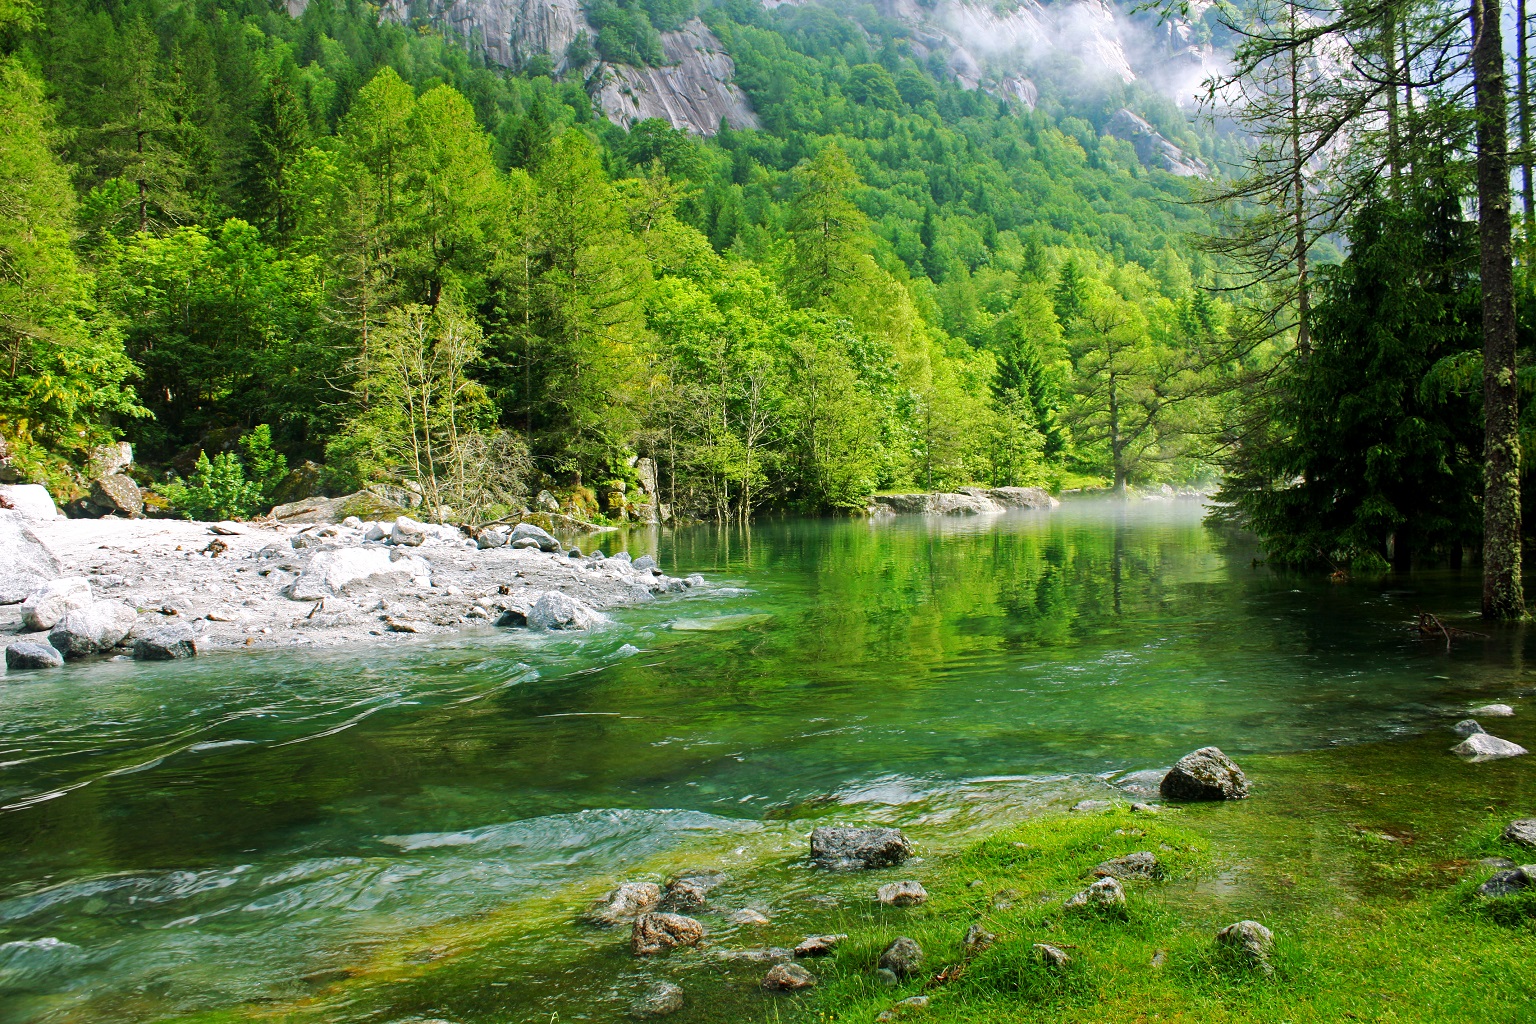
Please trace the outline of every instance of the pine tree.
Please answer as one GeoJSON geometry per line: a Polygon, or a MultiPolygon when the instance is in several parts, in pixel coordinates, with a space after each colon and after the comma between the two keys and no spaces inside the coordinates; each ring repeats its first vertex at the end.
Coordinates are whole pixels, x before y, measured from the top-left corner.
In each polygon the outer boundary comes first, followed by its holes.
{"type": "Polygon", "coordinates": [[[283,61],[266,82],[251,122],[251,136],[243,176],[247,204],[251,221],[266,229],[274,241],[286,245],[295,228],[291,194],[293,169],[311,142],[310,118],[297,86],[298,70],[290,59],[283,61]]]}

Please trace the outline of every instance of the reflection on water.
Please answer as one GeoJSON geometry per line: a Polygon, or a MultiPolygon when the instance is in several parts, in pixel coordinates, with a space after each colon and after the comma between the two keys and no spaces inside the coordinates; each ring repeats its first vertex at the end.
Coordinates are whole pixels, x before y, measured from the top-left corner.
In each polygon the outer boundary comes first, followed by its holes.
{"type": "Polygon", "coordinates": [[[700,528],[617,541],[656,552],[669,572],[704,571],[715,585],[619,614],[615,625],[584,639],[487,630],[447,641],[367,650],[209,657],[187,664],[102,663],[6,679],[0,702],[0,1020],[87,1020],[101,1006],[125,1020],[254,998],[294,998],[311,979],[372,945],[430,923],[482,912],[566,881],[605,875],[695,835],[749,833],[828,801],[895,820],[964,814],[970,800],[1040,801],[1105,773],[1164,765],[1189,748],[1215,742],[1236,755],[1363,741],[1419,729],[1449,704],[1504,690],[1522,664],[1518,632],[1453,653],[1415,640],[1405,626],[1420,606],[1452,615],[1476,608],[1476,579],[1445,574],[1340,586],[1256,568],[1248,541],[1204,530],[1192,505],[1086,506],[973,520],[799,521],[728,530],[700,528]]]}

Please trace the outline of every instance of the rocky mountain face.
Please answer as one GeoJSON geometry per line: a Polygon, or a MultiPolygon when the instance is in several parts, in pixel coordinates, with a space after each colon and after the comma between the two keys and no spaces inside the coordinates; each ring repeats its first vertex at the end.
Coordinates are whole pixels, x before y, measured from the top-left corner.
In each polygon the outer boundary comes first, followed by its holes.
{"type": "MultiPolygon", "coordinates": [[[[1202,81],[1220,67],[1221,55],[1199,42],[1192,23],[1176,18],[1163,22],[1104,0],[1017,0],[1008,8],[972,0],[943,0],[926,7],[913,0],[875,0],[878,13],[909,26],[913,54],[932,65],[934,55],[962,88],[983,90],[1032,110],[1040,94],[1034,77],[1049,67],[1051,74],[1131,82],[1140,80],[1188,105],[1202,81]]],[[[646,118],[663,118],[679,129],[702,135],[714,135],[722,121],[734,129],[759,127],[757,115],[734,80],[734,64],[717,37],[698,18],[662,36],[666,66],[640,67],[602,62],[571,68],[567,55],[580,34],[596,38],[579,0],[385,0],[379,16],[397,21],[426,18],[481,50],[490,62],[516,70],[538,55],[548,55],[557,74],[578,74],[589,83],[597,104],[611,120],[626,127],[646,118]]],[[[1143,163],[1182,175],[1207,175],[1205,165],[1187,156],[1135,113],[1122,109],[1105,130],[1134,144],[1143,163]]],[[[819,0],[761,0],[767,6],[815,3],[819,0]]],[[[291,15],[300,15],[308,0],[287,0],[291,15]]],[[[1193,0],[1189,16],[1198,17],[1210,0],[1193,0]]]]}

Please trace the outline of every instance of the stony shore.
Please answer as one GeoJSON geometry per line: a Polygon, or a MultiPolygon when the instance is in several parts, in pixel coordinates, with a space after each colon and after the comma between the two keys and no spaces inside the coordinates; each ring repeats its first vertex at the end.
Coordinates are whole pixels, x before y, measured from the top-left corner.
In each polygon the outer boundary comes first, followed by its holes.
{"type": "Polygon", "coordinates": [[[139,519],[25,519],[18,512],[0,511],[0,574],[9,577],[0,601],[0,643],[49,642],[61,622],[82,608],[111,611],[120,619],[131,608],[127,634],[98,654],[132,650],[134,639],[161,629],[191,630],[197,651],[331,645],[453,631],[470,624],[577,630],[601,624],[604,610],[651,600],[657,595],[704,584],[702,576],[678,579],[662,574],[647,557],[632,563],[627,554],[607,557],[562,549],[548,533],[526,526],[472,539],[456,528],[412,522],[287,525],[276,523],[211,523],[139,519]]]}

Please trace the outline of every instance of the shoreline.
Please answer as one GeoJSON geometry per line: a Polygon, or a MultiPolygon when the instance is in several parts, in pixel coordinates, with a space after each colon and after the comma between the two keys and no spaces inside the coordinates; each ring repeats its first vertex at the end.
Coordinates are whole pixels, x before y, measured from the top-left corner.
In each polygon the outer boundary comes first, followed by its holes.
{"type": "MultiPolygon", "coordinates": [[[[400,523],[290,524],[268,522],[220,523],[150,519],[59,519],[22,521],[54,558],[52,580],[37,572],[26,589],[34,592],[54,580],[85,579],[91,602],[130,606],[136,612],[131,630],[102,655],[162,627],[190,628],[198,651],[300,649],[453,633],[471,624],[578,630],[601,624],[607,610],[649,602],[659,595],[705,585],[702,575],[681,579],[661,573],[652,560],[584,553],[572,558],[569,548],[511,547],[507,530],[484,548],[455,528],[400,519],[400,523]]],[[[0,644],[48,641],[48,629],[27,628],[24,603],[0,604],[0,644]]],[[[545,547],[558,542],[537,530],[545,547]]]]}

